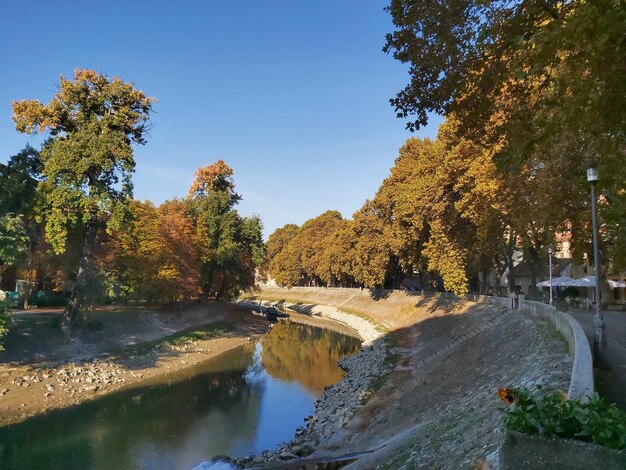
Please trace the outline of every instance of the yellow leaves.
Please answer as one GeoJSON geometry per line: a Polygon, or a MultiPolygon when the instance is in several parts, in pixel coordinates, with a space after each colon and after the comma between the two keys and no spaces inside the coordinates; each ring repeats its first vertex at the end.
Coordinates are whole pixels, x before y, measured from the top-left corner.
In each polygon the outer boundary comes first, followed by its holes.
{"type": "Polygon", "coordinates": [[[103,76],[94,71],[95,70],[87,69],[76,68],[74,71],[74,80],[77,82],[86,82],[95,83],[102,82],[103,76]]]}
{"type": "Polygon", "coordinates": [[[429,240],[424,245],[424,254],[428,260],[428,268],[439,273],[443,279],[445,289],[453,292],[459,296],[465,295],[468,291],[467,284],[468,281],[466,271],[467,251],[459,246],[459,243],[454,238],[445,225],[445,221],[436,221],[431,224],[431,231],[429,240]]]}
{"type": "Polygon", "coordinates": [[[218,160],[217,162],[197,169],[195,173],[195,178],[189,190],[189,197],[205,194],[211,191],[231,190],[235,189],[232,180],[233,170],[222,160],[218,160]]]}
{"type": "Polygon", "coordinates": [[[179,275],[179,271],[175,266],[171,265],[165,265],[159,269],[157,274],[159,278],[163,280],[172,281],[177,279],[179,275]]]}
{"type": "Polygon", "coordinates": [[[12,118],[16,125],[16,131],[30,134],[41,133],[47,130],[54,129],[58,123],[58,116],[51,113],[48,107],[36,100],[23,100],[12,102],[13,113],[12,118]]]}

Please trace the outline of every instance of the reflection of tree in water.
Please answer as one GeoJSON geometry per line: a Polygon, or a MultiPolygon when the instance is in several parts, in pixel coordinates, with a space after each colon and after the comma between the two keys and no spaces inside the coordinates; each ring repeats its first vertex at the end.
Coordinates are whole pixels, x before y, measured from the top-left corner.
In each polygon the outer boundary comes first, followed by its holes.
{"type": "Polygon", "coordinates": [[[219,358],[222,363],[216,365],[222,372],[208,372],[177,383],[169,383],[118,393],[71,409],[55,411],[11,427],[0,428],[0,468],[23,469],[45,468],[50,469],[104,469],[135,468],[140,460],[139,467],[153,468],[145,459],[176,459],[176,449],[171,451],[172,446],[184,449],[188,441],[193,442],[195,434],[206,433],[210,442],[205,444],[207,452],[226,453],[235,440],[242,440],[242,430],[249,430],[249,438],[254,436],[260,408],[260,398],[243,379],[243,371],[252,363],[253,345],[230,352],[219,358]],[[223,361],[233,362],[226,367],[223,361]]]}
{"type": "Polygon", "coordinates": [[[322,328],[285,321],[276,323],[263,340],[263,350],[262,359],[263,365],[268,374],[277,379],[298,381],[308,390],[316,394],[322,394],[324,387],[342,380],[343,373],[337,364],[338,360],[346,355],[356,353],[360,346],[360,340],[322,328]]]}

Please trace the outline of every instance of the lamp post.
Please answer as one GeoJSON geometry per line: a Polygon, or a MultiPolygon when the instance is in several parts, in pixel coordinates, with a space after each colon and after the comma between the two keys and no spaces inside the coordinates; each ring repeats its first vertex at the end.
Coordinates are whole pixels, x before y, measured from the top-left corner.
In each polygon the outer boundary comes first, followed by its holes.
{"type": "Polygon", "coordinates": [[[554,253],[554,248],[552,244],[550,244],[549,246],[548,244],[549,266],[549,305],[553,307],[553,299],[552,278],[552,256],[554,253]]]}
{"type": "Polygon", "coordinates": [[[600,279],[601,279],[599,253],[597,216],[596,185],[598,181],[598,170],[593,166],[587,169],[587,179],[590,184],[591,188],[592,216],[592,228],[594,256],[595,286],[595,312],[594,323],[594,349],[599,350],[597,349],[606,343],[605,323],[602,315],[601,306],[600,279]]]}

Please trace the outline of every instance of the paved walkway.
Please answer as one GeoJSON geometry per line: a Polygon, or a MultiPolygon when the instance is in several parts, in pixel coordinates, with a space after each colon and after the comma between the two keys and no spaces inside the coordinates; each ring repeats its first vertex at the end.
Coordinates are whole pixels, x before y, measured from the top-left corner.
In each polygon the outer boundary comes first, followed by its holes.
{"type": "MultiPolygon", "coordinates": [[[[603,312],[606,328],[607,345],[603,357],[596,357],[594,367],[595,382],[598,393],[610,402],[617,404],[622,410],[626,410],[626,312],[607,311],[603,312]]],[[[569,313],[581,324],[593,349],[594,326],[593,321],[595,314],[594,310],[569,309],[569,313]]]]}

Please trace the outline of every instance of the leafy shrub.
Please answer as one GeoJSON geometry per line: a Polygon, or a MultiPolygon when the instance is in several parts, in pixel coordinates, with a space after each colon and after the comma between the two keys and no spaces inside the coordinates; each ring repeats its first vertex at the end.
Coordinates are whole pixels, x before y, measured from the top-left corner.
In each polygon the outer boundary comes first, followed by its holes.
{"type": "MultiPolygon", "coordinates": [[[[7,334],[12,323],[12,318],[9,311],[4,301],[0,301],[0,338],[7,334]]],[[[4,349],[0,342],[0,351],[4,349]]]]}
{"type": "Polygon", "coordinates": [[[538,388],[532,391],[521,389],[500,389],[498,395],[509,406],[503,407],[505,427],[510,430],[524,433],[575,439],[619,449],[626,449],[626,414],[617,409],[614,404],[610,405],[596,394],[587,402],[582,402],[578,400],[568,400],[565,394],[561,391],[555,391],[547,392],[538,388]]]}

